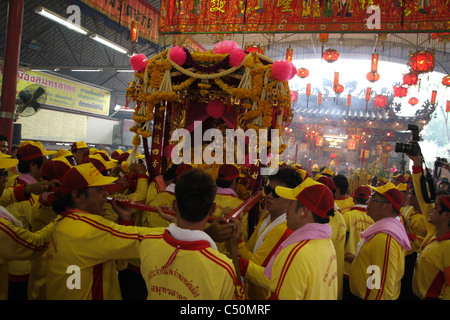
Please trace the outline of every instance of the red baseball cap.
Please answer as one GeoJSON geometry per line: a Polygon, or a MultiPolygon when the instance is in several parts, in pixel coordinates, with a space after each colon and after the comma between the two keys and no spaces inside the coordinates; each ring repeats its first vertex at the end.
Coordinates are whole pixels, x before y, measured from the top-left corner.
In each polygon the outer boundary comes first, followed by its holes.
{"type": "Polygon", "coordinates": [[[61,188],[62,195],[68,194],[74,190],[79,190],[83,189],[87,187],[102,186],[115,182],[119,178],[113,177],[103,176],[97,168],[91,163],[85,163],[73,167],[68,170],[65,174],[62,179],[62,190],[61,188]]]}
{"type": "Polygon", "coordinates": [[[231,181],[243,176],[244,175],[241,175],[238,167],[232,164],[222,164],[219,169],[218,174],[218,179],[226,181],[231,181]]]}
{"type": "Polygon", "coordinates": [[[367,200],[368,200],[372,192],[370,187],[366,186],[358,186],[355,190],[353,197],[361,198],[367,200]]]}
{"type": "Polygon", "coordinates": [[[61,180],[64,175],[72,166],[65,157],[61,157],[59,158],[55,158],[51,160],[50,160],[43,165],[42,172],[42,177],[47,180],[51,180],[56,179],[61,180]]]}
{"type": "Polygon", "coordinates": [[[368,186],[373,190],[381,194],[390,202],[395,209],[399,210],[402,206],[403,196],[399,189],[391,182],[389,182],[379,187],[368,186]]]}
{"type": "Polygon", "coordinates": [[[17,159],[20,161],[28,161],[42,157],[55,154],[58,151],[48,151],[45,149],[40,141],[25,141],[21,143],[20,143],[19,147],[17,151],[17,159]]]}
{"type": "Polygon", "coordinates": [[[334,198],[332,193],[327,186],[308,177],[298,186],[293,189],[285,187],[277,186],[274,191],[281,197],[292,200],[298,200],[307,208],[317,215],[323,218],[328,218],[328,212],[334,208],[334,198]]]}
{"type": "Polygon", "coordinates": [[[71,151],[74,151],[80,149],[86,149],[88,148],[87,144],[83,141],[77,141],[79,142],[74,142],[71,147],[71,151]]]}
{"type": "Polygon", "coordinates": [[[332,178],[329,178],[331,177],[321,175],[316,181],[321,183],[325,185],[333,192],[336,190],[336,186],[332,178]]]}
{"type": "Polygon", "coordinates": [[[176,177],[177,179],[184,173],[193,169],[193,167],[191,165],[187,164],[182,164],[178,166],[176,170],[176,177]]]}
{"type": "Polygon", "coordinates": [[[448,195],[444,195],[446,196],[442,196],[440,199],[441,203],[442,203],[448,208],[450,208],[450,196],[448,195]]]}
{"type": "Polygon", "coordinates": [[[399,175],[392,176],[392,179],[397,179],[402,183],[406,183],[406,179],[405,178],[402,174],[397,174],[399,175]]]}

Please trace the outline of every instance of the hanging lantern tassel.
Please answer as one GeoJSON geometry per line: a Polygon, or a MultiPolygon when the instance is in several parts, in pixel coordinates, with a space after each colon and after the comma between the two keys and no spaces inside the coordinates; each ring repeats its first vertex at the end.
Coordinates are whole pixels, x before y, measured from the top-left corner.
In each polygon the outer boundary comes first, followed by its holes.
{"type": "Polygon", "coordinates": [[[371,89],[369,86],[366,90],[365,98],[366,102],[366,114],[368,110],[367,111],[368,107],[368,101],[370,100],[371,96],[371,89]]]}
{"type": "Polygon", "coordinates": [[[321,103],[322,105],[322,100],[323,96],[321,92],[319,92],[318,95],[318,99],[319,110],[320,112],[321,103]]]}
{"type": "Polygon", "coordinates": [[[434,104],[432,105],[436,104],[437,91],[435,90],[433,90],[432,93],[430,102],[432,103],[430,104],[434,104]]]}
{"type": "Polygon", "coordinates": [[[134,19],[131,23],[130,32],[130,37],[132,45],[131,55],[132,53],[133,55],[135,43],[137,42],[138,38],[138,22],[135,20],[134,19]]]}

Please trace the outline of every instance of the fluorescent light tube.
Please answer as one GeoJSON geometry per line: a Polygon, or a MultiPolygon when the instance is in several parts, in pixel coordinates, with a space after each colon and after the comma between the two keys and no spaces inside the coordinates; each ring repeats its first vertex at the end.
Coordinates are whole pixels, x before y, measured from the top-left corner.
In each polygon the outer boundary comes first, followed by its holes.
{"type": "Polygon", "coordinates": [[[134,73],[135,71],[131,69],[117,69],[116,72],[121,72],[128,73],[126,72],[134,73]]]}
{"type": "Polygon", "coordinates": [[[71,69],[71,71],[76,72],[98,72],[102,71],[101,67],[100,69],[71,69]]]}
{"type": "Polygon", "coordinates": [[[117,51],[125,54],[129,52],[124,48],[96,34],[92,36],[92,39],[109,47],[117,51]]]}
{"type": "Polygon", "coordinates": [[[81,34],[87,35],[88,31],[80,26],[74,23],[73,23],[62,17],[42,7],[38,7],[35,12],[39,14],[68,28],[81,34]]]}

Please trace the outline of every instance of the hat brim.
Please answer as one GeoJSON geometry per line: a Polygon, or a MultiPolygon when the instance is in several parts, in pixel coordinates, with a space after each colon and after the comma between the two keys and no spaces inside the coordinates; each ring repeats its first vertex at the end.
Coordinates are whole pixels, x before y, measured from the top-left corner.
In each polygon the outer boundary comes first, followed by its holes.
{"type": "Polygon", "coordinates": [[[294,189],[286,187],[278,186],[276,186],[275,189],[276,194],[283,198],[291,200],[297,200],[296,196],[298,193],[298,191],[296,189],[300,188],[298,187],[294,188],[294,189]]]}
{"type": "Polygon", "coordinates": [[[119,177],[115,177],[101,176],[100,178],[94,181],[89,182],[88,187],[104,186],[115,182],[118,178],[119,177]]]}
{"type": "Polygon", "coordinates": [[[18,160],[13,158],[3,157],[1,157],[0,160],[0,169],[8,169],[17,166],[18,162],[18,160]]]}

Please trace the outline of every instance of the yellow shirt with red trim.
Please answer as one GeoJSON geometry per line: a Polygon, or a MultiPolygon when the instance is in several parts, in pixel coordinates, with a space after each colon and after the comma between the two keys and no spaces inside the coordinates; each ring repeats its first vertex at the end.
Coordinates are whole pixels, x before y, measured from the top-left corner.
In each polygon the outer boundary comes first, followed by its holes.
{"type": "Polygon", "coordinates": [[[419,254],[416,263],[413,278],[413,292],[419,299],[435,299],[450,300],[450,232],[440,238],[436,238],[425,247],[419,254]]]}
{"type": "Polygon", "coordinates": [[[338,299],[342,299],[343,291],[343,286],[344,264],[344,249],[345,245],[346,233],[347,229],[345,221],[342,214],[339,210],[335,210],[335,215],[332,217],[330,217],[330,222],[328,223],[332,229],[331,241],[332,241],[336,251],[337,266],[338,282],[338,299]]]}
{"type": "MultiPolygon", "coordinates": [[[[240,205],[244,201],[237,197],[232,195],[227,195],[217,194],[214,201],[216,204],[216,209],[211,216],[214,218],[216,218],[227,215],[240,205]]],[[[245,242],[248,237],[248,219],[244,215],[241,220],[241,226],[243,233],[241,237],[245,242]]],[[[216,243],[219,252],[226,254],[227,250],[226,242],[216,243]]],[[[207,222],[206,229],[208,229],[211,224],[207,222]]]]}
{"type": "MultiPolygon", "coordinates": [[[[286,227],[286,220],[274,227],[264,235],[264,239],[258,249],[254,252],[255,245],[259,237],[259,234],[263,232],[262,227],[264,220],[269,217],[269,212],[265,211],[262,216],[257,225],[248,242],[241,242],[239,245],[239,254],[241,258],[241,262],[245,264],[245,267],[241,271],[248,281],[248,286],[246,292],[249,300],[265,300],[269,298],[270,294],[270,289],[257,283],[260,281],[252,278],[258,278],[259,274],[252,274],[252,268],[248,268],[249,262],[264,267],[266,267],[269,261],[281,243],[285,240],[292,234],[292,230],[286,227]]],[[[266,227],[269,228],[270,225],[266,227]]]]}
{"type": "Polygon", "coordinates": [[[54,225],[54,221],[46,226],[46,227],[35,233],[29,231],[29,230],[16,226],[8,220],[3,218],[0,218],[0,290],[0,300],[6,300],[8,297],[8,261],[17,260],[30,260],[43,254],[48,245],[50,237],[50,233],[54,225]]]}
{"type": "MultiPolygon", "coordinates": [[[[153,228],[165,227],[169,227],[170,222],[163,218],[156,212],[150,212],[146,211],[142,213],[142,226],[153,228]]],[[[175,194],[169,191],[165,191],[157,194],[147,205],[158,207],[165,206],[171,208],[174,200],[175,200],[175,194]]]]}
{"type": "Polygon", "coordinates": [[[341,196],[343,197],[335,198],[335,202],[339,208],[342,214],[343,213],[349,210],[354,206],[354,202],[352,197],[346,196],[341,196]]]}
{"type": "Polygon", "coordinates": [[[115,259],[130,259],[139,257],[139,245],[143,235],[150,233],[150,229],[141,227],[120,225],[110,221],[98,215],[91,214],[78,210],[69,210],[62,214],[63,218],[56,223],[51,238],[47,253],[48,264],[47,271],[47,300],[116,300],[121,299],[121,294],[118,279],[115,259]]]}
{"type": "MultiPolygon", "coordinates": [[[[346,212],[343,215],[347,228],[347,239],[345,245],[344,251],[356,254],[358,244],[361,240],[361,233],[373,224],[373,219],[367,215],[367,206],[362,206],[356,205],[346,212]]],[[[350,269],[351,263],[344,261],[344,275],[348,277],[350,269]]]]}
{"type": "Polygon", "coordinates": [[[173,238],[168,231],[159,229],[145,236],[140,248],[141,264],[141,271],[147,287],[149,300],[225,300],[242,299],[243,293],[240,281],[236,279],[236,273],[232,262],[229,258],[212,248],[207,240],[181,241],[173,238]]]}
{"type": "Polygon", "coordinates": [[[413,211],[407,218],[405,222],[405,228],[408,234],[410,240],[411,248],[407,253],[407,255],[415,252],[419,252],[423,241],[427,235],[427,224],[421,212],[415,211],[413,211]]]}
{"type": "Polygon", "coordinates": [[[349,281],[350,289],[353,294],[358,297],[365,300],[395,300],[399,297],[401,286],[401,280],[404,273],[406,252],[394,238],[384,233],[378,233],[368,241],[361,241],[359,250],[350,268],[349,281]]]}
{"type": "Polygon", "coordinates": [[[270,281],[270,287],[272,294],[271,299],[288,300],[336,300],[338,297],[338,289],[337,268],[336,255],[333,243],[330,239],[315,239],[313,240],[306,240],[292,244],[281,251],[275,260],[272,269],[272,273],[270,281]]]}

